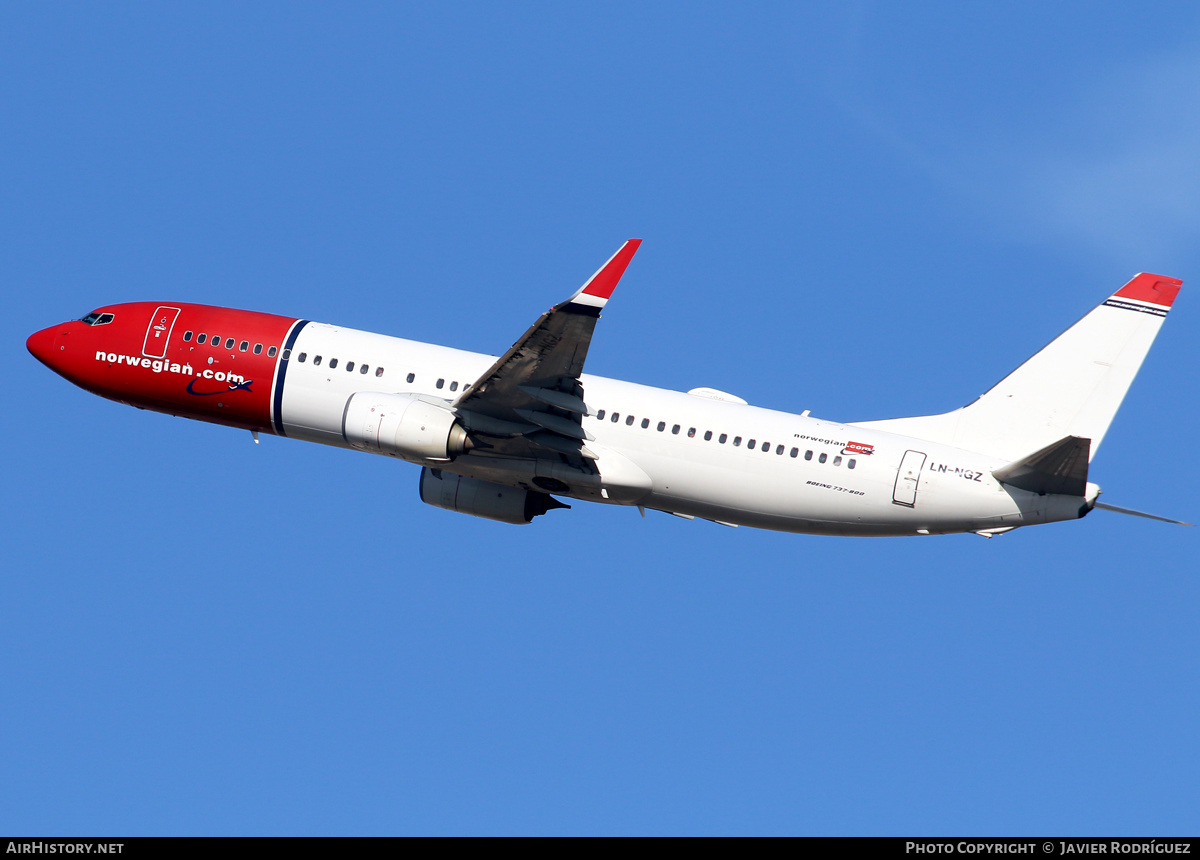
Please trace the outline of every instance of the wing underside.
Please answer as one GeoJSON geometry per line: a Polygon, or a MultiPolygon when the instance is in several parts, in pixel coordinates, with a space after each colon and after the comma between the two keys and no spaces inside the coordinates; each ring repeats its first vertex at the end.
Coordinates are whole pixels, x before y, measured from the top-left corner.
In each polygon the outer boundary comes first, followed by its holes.
{"type": "Polygon", "coordinates": [[[590,438],[582,426],[582,417],[588,412],[580,379],[592,336],[600,313],[641,242],[631,238],[572,297],[543,314],[517,342],[456,400],[454,407],[475,443],[475,454],[538,459],[549,458],[587,470],[596,456],[585,445],[590,438]]]}

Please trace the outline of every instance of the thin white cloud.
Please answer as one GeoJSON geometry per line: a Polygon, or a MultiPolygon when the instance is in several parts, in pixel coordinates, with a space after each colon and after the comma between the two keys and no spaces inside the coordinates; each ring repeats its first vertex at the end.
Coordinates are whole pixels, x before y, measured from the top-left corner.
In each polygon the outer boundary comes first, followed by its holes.
{"type": "MultiPolygon", "coordinates": [[[[816,86],[825,98],[903,160],[946,188],[969,199],[984,212],[997,216],[997,227],[1024,241],[1070,242],[1106,257],[1174,263],[1200,246],[1200,50],[1196,51],[1147,56],[1134,62],[1111,64],[1106,74],[1053,111],[1039,105],[1040,124],[1027,117],[1024,126],[994,126],[986,137],[964,131],[954,115],[932,123],[928,111],[914,112],[922,118],[905,120],[901,106],[882,103],[868,95],[859,71],[840,67],[816,86]]],[[[848,54],[857,54],[862,22],[857,13],[848,20],[844,37],[848,54]]]]}
{"type": "Polygon", "coordinates": [[[1022,169],[1018,168],[1014,203],[1026,207],[1032,220],[1064,237],[1082,242],[1108,253],[1171,258],[1200,244],[1200,95],[1200,56],[1153,58],[1140,68],[1127,68],[1122,75],[1105,81],[1064,113],[1071,128],[1068,139],[1033,155],[1022,169]]]}

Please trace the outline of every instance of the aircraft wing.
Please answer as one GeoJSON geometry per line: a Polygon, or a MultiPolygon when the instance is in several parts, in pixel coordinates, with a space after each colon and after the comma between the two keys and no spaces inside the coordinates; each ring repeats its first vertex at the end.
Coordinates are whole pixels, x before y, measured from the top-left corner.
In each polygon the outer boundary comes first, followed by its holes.
{"type": "Polygon", "coordinates": [[[597,319],[642,241],[630,238],[572,297],[549,310],[454,403],[455,409],[481,449],[504,455],[541,457],[562,454],[575,463],[582,459],[596,459],[584,444],[589,438],[580,421],[587,410],[580,378],[597,319]]]}

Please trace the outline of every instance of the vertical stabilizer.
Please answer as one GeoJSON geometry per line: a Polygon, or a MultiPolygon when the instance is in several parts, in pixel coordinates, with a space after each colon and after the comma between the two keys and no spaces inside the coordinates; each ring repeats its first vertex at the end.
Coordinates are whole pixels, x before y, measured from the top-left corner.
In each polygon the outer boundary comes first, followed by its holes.
{"type": "Polygon", "coordinates": [[[1070,436],[1091,440],[1089,460],[1095,453],[1181,287],[1181,280],[1141,273],[973,403],[955,411],[938,415],[865,422],[855,424],[948,444],[1012,460],[1024,457],[1070,436]]]}

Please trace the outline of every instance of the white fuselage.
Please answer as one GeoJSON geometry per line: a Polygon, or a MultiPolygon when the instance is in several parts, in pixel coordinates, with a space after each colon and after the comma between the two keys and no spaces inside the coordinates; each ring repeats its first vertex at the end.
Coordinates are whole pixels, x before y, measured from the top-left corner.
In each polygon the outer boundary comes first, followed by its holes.
{"type": "MultiPolygon", "coordinates": [[[[906,535],[998,530],[1080,517],[1087,510],[1078,497],[1033,494],[998,482],[991,474],[1004,460],[893,433],[585,374],[581,379],[589,412],[583,420],[604,483],[599,492],[562,493],[594,501],[633,505],[719,522],[795,532],[850,535],[906,535]]],[[[347,400],[355,393],[419,394],[452,402],[494,363],[491,356],[319,323],[308,323],[296,338],[283,387],[279,418],[286,436],[350,448],[342,431],[347,400]]],[[[522,465],[473,451],[439,467],[450,472],[516,486],[527,485],[522,465]]],[[[1089,502],[1098,490],[1089,485],[1089,502]]]]}

